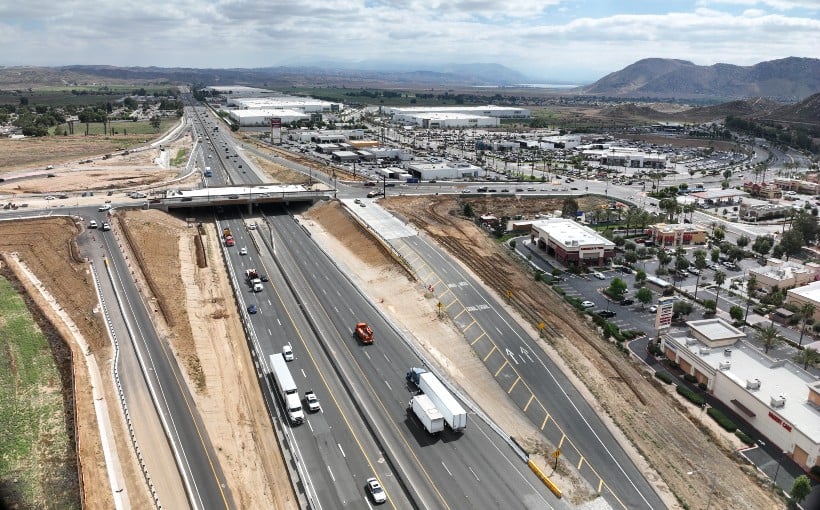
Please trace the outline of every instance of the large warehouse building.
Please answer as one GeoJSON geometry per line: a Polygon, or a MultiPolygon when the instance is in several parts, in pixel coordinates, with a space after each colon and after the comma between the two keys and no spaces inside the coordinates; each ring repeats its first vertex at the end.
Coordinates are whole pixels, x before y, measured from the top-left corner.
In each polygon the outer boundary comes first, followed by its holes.
{"type": "Polygon", "coordinates": [[[505,118],[530,118],[530,112],[528,109],[516,107],[503,107],[492,105],[485,106],[441,106],[419,107],[384,107],[383,112],[390,115],[440,113],[471,115],[475,116],[505,118]]]}
{"type": "Polygon", "coordinates": [[[615,243],[599,235],[593,230],[570,219],[558,218],[543,219],[532,223],[531,240],[539,249],[543,250],[560,262],[569,265],[599,266],[607,264],[615,255],[615,243]]]}
{"type": "Polygon", "coordinates": [[[338,112],[343,106],[339,103],[335,103],[306,97],[286,96],[279,96],[275,97],[255,97],[251,98],[243,97],[236,98],[232,97],[228,97],[228,105],[240,110],[247,109],[251,110],[258,109],[266,110],[279,109],[294,110],[309,113],[338,112]]]}
{"type": "Polygon", "coordinates": [[[529,118],[531,112],[525,108],[509,107],[501,107],[493,105],[485,106],[446,106],[424,107],[387,107],[383,109],[384,113],[392,116],[394,124],[414,125],[424,128],[461,128],[465,127],[472,128],[495,127],[500,126],[500,118],[529,118]]]}
{"type": "Polygon", "coordinates": [[[272,118],[277,118],[281,119],[282,124],[288,124],[295,121],[310,120],[310,115],[300,111],[283,109],[254,109],[252,110],[229,110],[228,115],[230,119],[242,127],[251,127],[258,126],[269,127],[272,118]]]}
{"type": "Polygon", "coordinates": [[[409,174],[422,180],[445,179],[451,179],[478,178],[484,171],[482,168],[466,162],[453,162],[436,158],[428,158],[428,159],[411,162],[407,166],[407,170],[409,174]]]}

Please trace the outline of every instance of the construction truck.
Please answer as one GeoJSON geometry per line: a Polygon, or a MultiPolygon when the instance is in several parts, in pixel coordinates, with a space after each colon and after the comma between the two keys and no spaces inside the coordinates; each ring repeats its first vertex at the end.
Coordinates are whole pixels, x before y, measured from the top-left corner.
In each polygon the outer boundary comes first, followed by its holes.
{"type": "Polygon", "coordinates": [[[460,432],[467,428],[467,413],[461,405],[435,375],[422,368],[411,368],[406,375],[407,381],[414,383],[419,389],[425,395],[429,398],[444,418],[444,422],[455,432],[460,432]]]}
{"type": "Polygon", "coordinates": [[[373,332],[366,322],[360,322],[356,324],[354,331],[355,336],[364,344],[373,344],[373,332]]]}
{"type": "Polygon", "coordinates": [[[247,281],[250,286],[254,292],[261,292],[263,289],[262,281],[259,272],[255,269],[248,269],[245,273],[247,281]]]}
{"type": "Polygon", "coordinates": [[[235,245],[235,242],[230,229],[228,228],[224,228],[223,231],[223,238],[226,246],[230,247],[235,245]]]}

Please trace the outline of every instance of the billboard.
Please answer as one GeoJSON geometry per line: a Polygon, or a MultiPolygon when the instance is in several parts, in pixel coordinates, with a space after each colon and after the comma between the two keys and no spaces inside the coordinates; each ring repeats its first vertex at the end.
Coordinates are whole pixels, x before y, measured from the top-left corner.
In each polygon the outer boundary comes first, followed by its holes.
{"type": "Polygon", "coordinates": [[[271,143],[281,143],[281,132],[282,122],[281,118],[277,117],[273,117],[270,119],[271,137],[271,143]]]}
{"type": "Polygon", "coordinates": [[[673,297],[661,297],[658,301],[655,322],[655,329],[658,330],[667,328],[671,326],[674,302],[677,300],[673,297]]]}

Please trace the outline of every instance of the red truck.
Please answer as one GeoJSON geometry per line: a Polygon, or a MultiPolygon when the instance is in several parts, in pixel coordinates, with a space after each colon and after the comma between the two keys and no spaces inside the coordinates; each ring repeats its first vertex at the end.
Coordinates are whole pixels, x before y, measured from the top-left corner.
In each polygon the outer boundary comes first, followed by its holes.
{"type": "Polygon", "coordinates": [[[355,336],[364,344],[373,344],[373,332],[371,328],[364,322],[359,322],[356,326],[354,332],[355,336]]]}

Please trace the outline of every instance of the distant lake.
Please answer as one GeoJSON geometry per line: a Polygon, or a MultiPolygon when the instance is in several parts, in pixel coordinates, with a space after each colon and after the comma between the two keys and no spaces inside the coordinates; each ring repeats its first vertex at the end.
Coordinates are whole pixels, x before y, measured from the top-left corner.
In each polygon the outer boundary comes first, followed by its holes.
{"type": "Polygon", "coordinates": [[[533,83],[529,84],[520,84],[500,86],[501,85],[479,85],[473,87],[475,88],[533,88],[556,89],[569,89],[578,87],[583,86],[578,84],[548,84],[533,83]]]}

